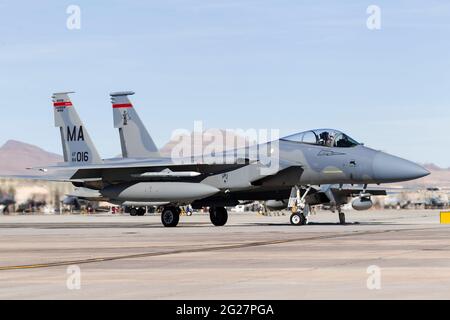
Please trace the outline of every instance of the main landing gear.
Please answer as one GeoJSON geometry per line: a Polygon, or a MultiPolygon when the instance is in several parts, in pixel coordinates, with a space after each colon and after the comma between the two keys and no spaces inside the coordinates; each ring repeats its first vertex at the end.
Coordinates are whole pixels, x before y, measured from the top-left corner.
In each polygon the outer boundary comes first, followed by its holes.
{"type": "MultiPolygon", "coordinates": [[[[166,227],[175,227],[178,225],[181,211],[181,209],[177,207],[173,206],[164,207],[161,213],[161,220],[162,224],[166,227]]],[[[227,211],[225,207],[211,207],[209,211],[210,215],[210,220],[214,226],[223,226],[227,223],[228,215],[227,211]]]]}
{"type": "Polygon", "coordinates": [[[224,226],[226,223],[228,219],[228,215],[227,211],[225,207],[211,207],[209,210],[210,215],[210,219],[211,221],[214,226],[224,226]]]}
{"type": "Polygon", "coordinates": [[[161,214],[161,218],[162,224],[166,227],[176,227],[179,221],[179,219],[181,211],[178,207],[174,207],[170,206],[171,207],[165,207],[162,212],[161,214]]]}

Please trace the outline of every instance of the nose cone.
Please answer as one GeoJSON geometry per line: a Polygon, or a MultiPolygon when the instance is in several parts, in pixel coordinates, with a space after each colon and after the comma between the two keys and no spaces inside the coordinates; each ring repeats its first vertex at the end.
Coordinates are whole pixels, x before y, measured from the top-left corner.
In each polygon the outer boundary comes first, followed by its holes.
{"type": "Polygon", "coordinates": [[[377,181],[386,183],[389,182],[398,182],[412,180],[424,177],[430,174],[430,172],[421,166],[417,164],[407,160],[381,152],[375,156],[373,163],[373,167],[374,179],[377,181]]]}

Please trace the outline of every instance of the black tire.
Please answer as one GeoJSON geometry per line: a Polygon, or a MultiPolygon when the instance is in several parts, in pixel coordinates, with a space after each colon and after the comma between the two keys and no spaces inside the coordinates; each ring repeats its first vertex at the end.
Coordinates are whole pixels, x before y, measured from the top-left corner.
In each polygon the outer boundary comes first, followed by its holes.
{"type": "Polygon", "coordinates": [[[214,207],[216,208],[212,208],[209,210],[210,214],[210,219],[213,225],[216,226],[224,226],[227,222],[228,218],[228,214],[226,208],[222,207],[214,207]]]}
{"type": "Polygon", "coordinates": [[[340,214],[339,212],[339,222],[341,225],[345,225],[346,223],[345,215],[342,211],[340,214]]]}
{"type": "Polygon", "coordinates": [[[306,217],[301,213],[293,213],[290,217],[290,223],[293,225],[299,226],[300,225],[306,225],[306,217]]]}
{"type": "Polygon", "coordinates": [[[161,220],[162,224],[166,227],[176,227],[179,221],[179,216],[180,212],[177,208],[171,207],[166,207],[168,208],[164,208],[161,214],[161,220]]]}
{"type": "Polygon", "coordinates": [[[130,211],[130,215],[132,216],[136,216],[137,214],[137,209],[135,208],[131,208],[130,211]]]}
{"type": "Polygon", "coordinates": [[[144,216],[146,212],[145,208],[139,208],[137,211],[137,215],[140,216],[144,216]]]}

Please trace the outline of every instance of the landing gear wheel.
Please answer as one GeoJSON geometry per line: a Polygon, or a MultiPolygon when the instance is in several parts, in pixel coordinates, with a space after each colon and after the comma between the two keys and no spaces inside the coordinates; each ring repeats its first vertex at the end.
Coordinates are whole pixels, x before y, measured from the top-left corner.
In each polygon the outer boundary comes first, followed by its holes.
{"type": "Polygon", "coordinates": [[[306,225],[307,221],[306,217],[301,213],[293,213],[290,218],[290,221],[292,225],[306,225]]]}
{"type": "Polygon", "coordinates": [[[341,225],[345,225],[346,223],[345,213],[343,212],[339,212],[339,222],[341,225]]]}
{"type": "Polygon", "coordinates": [[[162,224],[166,227],[176,227],[179,221],[179,212],[178,208],[172,207],[166,207],[168,208],[164,208],[161,214],[161,218],[162,224]]]}
{"type": "Polygon", "coordinates": [[[132,216],[136,216],[137,214],[137,209],[133,207],[133,208],[130,209],[130,215],[132,216]]]}
{"type": "Polygon", "coordinates": [[[216,226],[224,226],[227,222],[228,218],[228,214],[226,209],[223,207],[216,207],[214,208],[210,208],[209,213],[210,211],[210,219],[213,225],[216,226]]]}
{"type": "Polygon", "coordinates": [[[144,216],[146,212],[145,208],[139,208],[137,211],[137,215],[140,216],[144,216]]]}

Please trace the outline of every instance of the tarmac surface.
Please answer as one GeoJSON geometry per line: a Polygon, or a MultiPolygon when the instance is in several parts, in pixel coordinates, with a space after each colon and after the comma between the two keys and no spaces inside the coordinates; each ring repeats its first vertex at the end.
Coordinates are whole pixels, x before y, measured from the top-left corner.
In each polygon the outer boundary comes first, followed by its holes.
{"type": "Polygon", "coordinates": [[[241,214],[230,213],[229,223],[224,227],[211,226],[208,215],[195,214],[190,217],[181,217],[178,228],[162,228],[159,216],[136,217],[117,215],[23,215],[0,216],[0,299],[261,299],[450,299],[450,225],[439,225],[439,211],[372,211],[347,213],[348,225],[337,225],[337,213],[319,212],[311,217],[311,224],[306,226],[290,226],[288,215],[267,217],[251,213],[241,214]]]}

